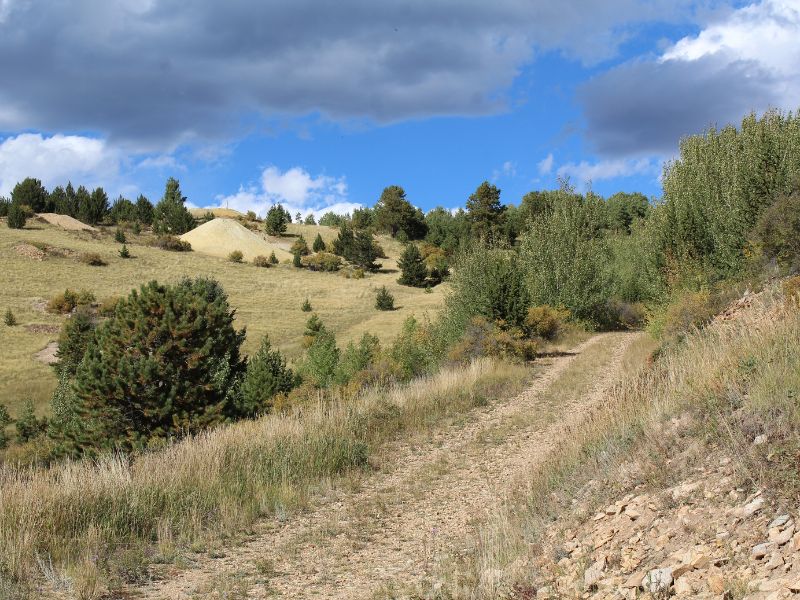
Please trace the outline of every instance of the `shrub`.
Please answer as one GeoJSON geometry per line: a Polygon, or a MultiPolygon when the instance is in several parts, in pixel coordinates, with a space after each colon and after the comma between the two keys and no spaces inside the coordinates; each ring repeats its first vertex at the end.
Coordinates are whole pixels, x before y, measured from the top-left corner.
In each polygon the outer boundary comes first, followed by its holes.
{"type": "Polygon", "coordinates": [[[100,303],[98,309],[98,314],[104,317],[108,317],[114,314],[117,305],[122,298],[119,296],[113,296],[103,299],[100,303]]]}
{"type": "Polygon", "coordinates": [[[305,239],[301,234],[293,243],[289,251],[293,254],[303,256],[307,256],[310,252],[309,248],[305,239]]]}
{"type": "Polygon", "coordinates": [[[306,298],[301,306],[301,310],[304,312],[310,312],[312,311],[312,307],[310,302],[309,302],[308,298],[306,298]]]}
{"type": "Polygon", "coordinates": [[[7,409],[5,405],[0,404],[0,450],[6,448],[8,444],[8,437],[5,431],[6,427],[13,422],[7,409]]]}
{"type": "Polygon", "coordinates": [[[536,341],[528,338],[522,330],[518,328],[504,330],[481,316],[475,316],[469,323],[462,338],[449,351],[448,357],[452,362],[465,363],[480,357],[494,357],[506,360],[531,360],[535,358],[538,345],[536,341]]]}
{"type": "Polygon", "coordinates": [[[433,357],[430,351],[430,333],[428,329],[421,327],[414,317],[409,317],[405,320],[401,333],[395,340],[390,350],[389,355],[394,365],[398,379],[406,380],[430,371],[434,365],[433,357]]]}
{"type": "Polygon", "coordinates": [[[376,309],[383,311],[389,311],[394,310],[394,296],[389,292],[385,286],[383,286],[377,290],[375,305],[376,309]]]}
{"type": "Polygon", "coordinates": [[[377,337],[368,333],[364,333],[359,341],[358,346],[350,342],[342,354],[338,363],[335,375],[336,382],[341,385],[346,385],[360,372],[370,366],[374,359],[378,356],[379,350],[379,341],[377,337]]]}
{"type": "Polygon", "coordinates": [[[96,325],[88,310],[78,310],[72,317],[67,319],[62,326],[58,341],[58,349],[56,353],[57,362],[53,365],[58,376],[74,377],[78,367],[94,334],[96,325]]]}
{"type": "Polygon", "coordinates": [[[136,448],[203,429],[237,415],[235,401],[237,382],[245,369],[239,353],[245,332],[234,329],[234,312],[229,306],[225,292],[215,280],[185,279],[176,285],[163,285],[153,280],[119,302],[113,317],[98,327],[77,370],[74,387],[78,414],[85,426],[72,441],[77,448],[91,449],[136,448]]]}
{"type": "Polygon", "coordinates": [[[126,259],[131,258],[131,255],[126,245],[124,243],[119,251],[119,255],[121,258],[126,259]]]}
{"type": "Polygon", "coordinates": [[[8,308],[4,316],[4,322],[6,326],[12,327],[17,325],[17,321],[15,316],[10,308],[8,308]]]}
{"type": "Polygon", "coordinates": [[[306,324],[306,328],[304,332],[302,345],[305,349],[311,346],[316,336],[325,331],[326,331],[325,327],[321,320],[317,314],[312,314],[306,324]]]}
{"type": "Polygon", "coordinates": [[[16,421],[15,425],[17,432],[17,441],[20,443],[25,443],[34,439],[45,432],[47,425],[46,419],[40,419],[36,417],[33,401],[29,399],[24,403],[22,412],[16,421]]]}
{"type": "Polygon", "coordinates": [[[303,373],[318,387],[323,388],[328,387],[333,380],[338,365],[340,352],[333,334],[324,329],[315,335],[307,353],[306,358],[303,364],[303,373]]]}
{"type": "Polygon", "coordinates": [[[318,233],[312,244],[312,248],[314,252],[321,252],[326,250],[326,245],[320,234],[318,233]]]}
{"type": "Polygon", "coordinates": [[[397,281],[402,285],[417,287],[424,287],[427,276],[427,270],[421,254],[418,248],[415,244],[407,244],[397,264],[401,270],[401,276],[397,281]]]}
{"type": "Polygon", "coordinates": [[[333,254],[325,252],[319,252],[309,256],[304,256],[301,260],[301,265],[313,271],[334,272],[339,270],[342,264],[341,258],[333,254]]]}
{"type": "Polygon", "coordinates": [[[93,252],[89,252],[85,253],[82,253],[79,257],[80,262],[87,265],[92,266],[106,266],[107,262],[97,253],[93,252]]]}
{"type": "Polygon", "coordinates": [[[569,316],[569,311],[563,308],[554,308],[547,305],[540,305],[528,308],[524,324],[529,333],[534,336],[547,340],[553,340],[557,338],[562,330],[569,316]]]}
{"type": "Polygon", "coordinates": [[[228,259],[230,262],[237,263],[242,263],[243,259],[243,254],[242,252],[238,250],[234,250],[228,255],[228,259]]]}
{"type": "Polygon", "coordinates": [[[800,191],[793,194],[781,197],[775,202],[762,214],[757,223],[754,231],[756,238],[760,243],[766,257],[786,267],[795,267],[800,266],[800,191]]]}
{"type": "Polygon", "coordinates": [[[253,258],[253,265],[259,267],[267,268],[271,267],[271,262],[266,256],[260,255],[253,258]]]}
{"type": "Polygon", "coordinates": [[[95,297],[93,293],[87,290],[82,290],[75,292],[67,288],[63,293],[55,296],[48,302],[47,307],[48,312],[59,314],[67,314],[71,312],[77,307],[91,304],[95,301],[95,297]]]}
{"type": "Polygon", "coordinates": [[[141,232],[141,225],[139,221],[138,220],[134,222],[132,227],[132,231],[135,235],[139,235],[141,232]]]}
{"type": "Polygon", "coordinates": [[[796,304],[800,301],[800,276],[794,276],[784,281],[782,285],[784,296],[788,302],[796,304]]]}
{"type": "Polygon", "coordinates": [[[192,251],[191,245],[188,241],[184,241],[175,236],[169,235],[160,235],[154,242],[155,246],[163,250],[181,252],[192,251]]]}
{"type": "Polygon", "coordinates": [[[21,229],[25,226],[27,218],[24,210],[18,203],[13,203],[8,207],[7,218],[7,224],[9,228],[16,229],[21,229]]]}
{"type": "Polygon", "coordinates": [[[0,217],[7,217],[9,209],[11,205],[11,201],[8,199],[0,196],[0,217]]]}
{"type": "Polygon", "coordinates": [[[272,408],[274,397],[279,394],[288,394],[298,383],[291,369],[287,368],[285,359],[279,351],[272,349],[268,336],[264,336],[258,351],[248,362],[246,370],[242,383],[238,411],[242,416],[251,417],[269,412],[272,408]]]}
{"type": "Polygon", "coordinates": [[[251,210],[248,210],[246,214],[246,219],[249,221],[257,221],[257,216],[255,212],[251,210]]]}
{"type": "Polygon", "coordinates": [[[124,232],[123,229],[118,227],[115,232],[115,241],[121,244],[125,244],[126,242],[126,237],[124,232]]]}
{"type": "Polygon", "coordinates": [[[293,255],[292,263],[295,268],[300,268],[304,265],[302,265],[301,255],[298,253],[293,255]]]}
{"type": "Polygon", "coordinates": [[[274,252],[275,251],[272,251],[269,258],[269,262],[274,265],[278,264],[279,262],[274,252]]]}

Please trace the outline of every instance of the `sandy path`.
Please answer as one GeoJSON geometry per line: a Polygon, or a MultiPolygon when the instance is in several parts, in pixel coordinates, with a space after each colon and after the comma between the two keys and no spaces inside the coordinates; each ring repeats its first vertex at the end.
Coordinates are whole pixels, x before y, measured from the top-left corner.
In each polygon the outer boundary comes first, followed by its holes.
{"type": "Polygon", "coordinates": [[[258,536],[252,541],[229,550],[221,559],[202,558],[190,569],[140,590],[141,597],[156,599],[183,599],[207,595],[216,582],[226,578],[247,588],[249,598],[361,598],[373,596],[375,590],[394,581],[412,583],[421,580],[441,557],[463,550],[469,535],[516,487],[521,476],[551,448],[551,441],[582,420],[604,398],[604,393],[616,380],[626,350],[637,334],[615,333],[598,335],[578,346],[572,355],[553,358],[526,390],[513,399],[497,402],[479,411],[466,425],[443,428],[420,446],[398,447],[391,457],[396,469],[368,477],[360,489],[279,524],[273,520],[262,524],[258,536]],[[561,376],[586,376],[586,369],[593,369],[587,392],[565,402],[546,394],[561,376]],[[591,365],[581,361],[581,354],[590,348],[602,351],[591,365]]]}

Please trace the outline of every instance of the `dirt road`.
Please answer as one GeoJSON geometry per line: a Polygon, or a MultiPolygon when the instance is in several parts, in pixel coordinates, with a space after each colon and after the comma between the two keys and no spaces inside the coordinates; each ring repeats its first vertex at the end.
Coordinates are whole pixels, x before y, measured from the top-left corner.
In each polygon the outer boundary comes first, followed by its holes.
{"type": "Polygon", "coordinates": [[[520,485],[520,476],[549,452],[553,441],[583,419],[617,380],[626,350],[639,334],[611,333],[594,336],[567,355],[543,359],[530,386],[515,398],[499,399],[474,411],[464,422],[441,428],[422,443],[395,446],[384,460],[389,467],[366,478],[356,491],[339,491],[302,515],[260,523],[255,538],[241,546],[229,548],[218,559],[203,557],[181,573],[138,590],[140,597],[154,599],[225,598],[366,598],[387,595],[395,584],[412,585],[431,573],[437,560],[465,550],[474,536],[469,535],[520,485]]]}

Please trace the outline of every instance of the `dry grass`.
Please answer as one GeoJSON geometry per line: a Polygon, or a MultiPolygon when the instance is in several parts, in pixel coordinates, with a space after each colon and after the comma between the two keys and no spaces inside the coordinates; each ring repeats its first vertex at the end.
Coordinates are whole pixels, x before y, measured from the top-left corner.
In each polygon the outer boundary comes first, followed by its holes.
{"type": "Polygon", "coordinates": [[[284,513],[303,504],[314,487],[366,467],[369,454],[390,437],[431,427],[443,418],[484,403],[486,398],[516,390],[529,374],[529,368],[482,360],[463,368],[445,370],[436,375],[389,389],[370,391],[353,400],[321,397],[317,403],[284,415],[274,415],[213,430],[134,459],[110,455],[96,462],[69,462],[46,469],[19,470],[9,466],[0,467],[0,581],[22,583],[42,579],[41,560],[56,566],[50,570],[62,573],[78,594],[91,599],[104,590],[125,581],[141,561],[132,560],[131,553],[147,553],[151,560],[176,560],[182,549],[216,536],[233,535],[263,515],[284,513]]]}
{"type": "Polygon", "coordinates": [[[481,528],[475,551],[459,560],[442,566],[433,581],[445,582],[445,598],[496,598],[532,576],[525,564],[535,551],[537,538],[551,517],[567,509],[577,490],[589,480],[601,481],[609,488],[615,485],[606,476],[634,459],[644,474],[651,473],[654,485],[664,485],[666,462],[675,448],[685,447],[691,438],[702,445],[723,446],[737,460],[742,478],[761,485],[784,498],[796,498],[800,488],[795,462],[800,450],[800,411],[795,400],[800,388],[800,312],[797,306],[785,303],[777,285],[766,292],[734,320],[692,334],[678,346],[666,350],[652,368],[638,369],[642,354],[653,350],[644,340],[630,349],[629,376],[618,385],[600,410],[591,416],[569,439],[561,440],[546,463],[530,473],[526,489],[498,510],[491,521],[481,528]],[[766,433],[772,442],[764,448],[752,445],[754,435],[766,433]],[[666,423],[677,415],[684,415],[685,427],[670,430],[666,423]]]}
{"type": "MultiPolygon", "coordinates": [[[[445,286],[437,286],[431,293],[397,284],[396,261],[400,245],[392,240],[380,239],[391,259],[381,260],[387,270],[358,280],[345,278],[336,273],[316,273],[283,265],[266,270],[192,252],[184,253],[166,252],[149,246],[150,237],[128,234],[128,245],[135,259],[122,259],[118,255],[119,244],[113,241],[113,228],[102,234],[66,231],[49,225],[33,223],[21,231],[0,226],[0,270],[3,274],[3,284],[0,288],[0,311],[11,308],[21,325],[11,328],[0,325],[4,346],[0,359],[0,403],[6,404],[14,417],[26,398],[33,399],[40,413],[44,413],[55,385],[52,369],[34,359],[34,354],[56,339],[57,333],[25,328],[33,323],[59,327],[64,318],[47,314],[40,308],[43,301],[68,288],[92,290],[98,299],[127,294],[130,289],[150,280],[173,281],[185,276],[209,276],[219,280],[229,294],[231,305],[237,309],[237,325],[247,327],[248,337],[243,351],[254,352],[266,333],[292,359],[301,352],[301,338],[308,315],[299,309],[307,296],[316,311],[343,345],[369,331],[388,343],[396,336],[408,316],[432,313],[441,305],[445,286]],[[77,253],[98,252],[109,265],[101,269],[85,265],[68,256],[49,256],[41,262],[17,254],[13,247],[21,242],[67,248],[77,253]],[[373,305],[377,289],[385,285],[395,297],[397,311],[377,311],[373,305]]],[[[310,244],[319,230],[327,241],[335,235],[329,227],[290,225],[290,233],[303,233],[310,244]]]]}

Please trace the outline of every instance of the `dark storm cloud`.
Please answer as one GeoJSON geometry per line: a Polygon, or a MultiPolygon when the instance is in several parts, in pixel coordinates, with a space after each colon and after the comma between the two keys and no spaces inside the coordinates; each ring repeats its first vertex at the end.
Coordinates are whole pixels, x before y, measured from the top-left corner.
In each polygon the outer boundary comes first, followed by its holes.
{"type": "Polygon", "coordinates": [[[586,0],[560,2],[520,0],[407,0],[273,1],[181,2],[174,0],[60,0],[0,0],[0,132],[24,129],[96,131],[117,140],[155,148],[196,139],[225,139],[235,135],[255,116],[290,116],[317,111],[332,119],[367,119],[382,122],[440,114],[484,114],[504,108],[504,94],[535,49],[556,49],[588,64],[611,57],[630,26],[649,20],[670,20],[683,13],[688,1],[615,0],[602,3],[586,0]]]}
{"type": "Polygon", "coordinates": [[[578,97],[587,120],[587,135],[597,151],[606,156],[622,156],[634,154],[671,154],[676,150],[678,141],[683,136],[700,132],[710,125],[725,125],[739,122],[744,115],[753,110],[760,111],[780,101],[773,93],[776,83],[772,75],[753,62],[743,61],[728,62],[720,57],[708,56],[697,60],[639,61],[617,67],[587,82],[579,91],[578,97]]]}

